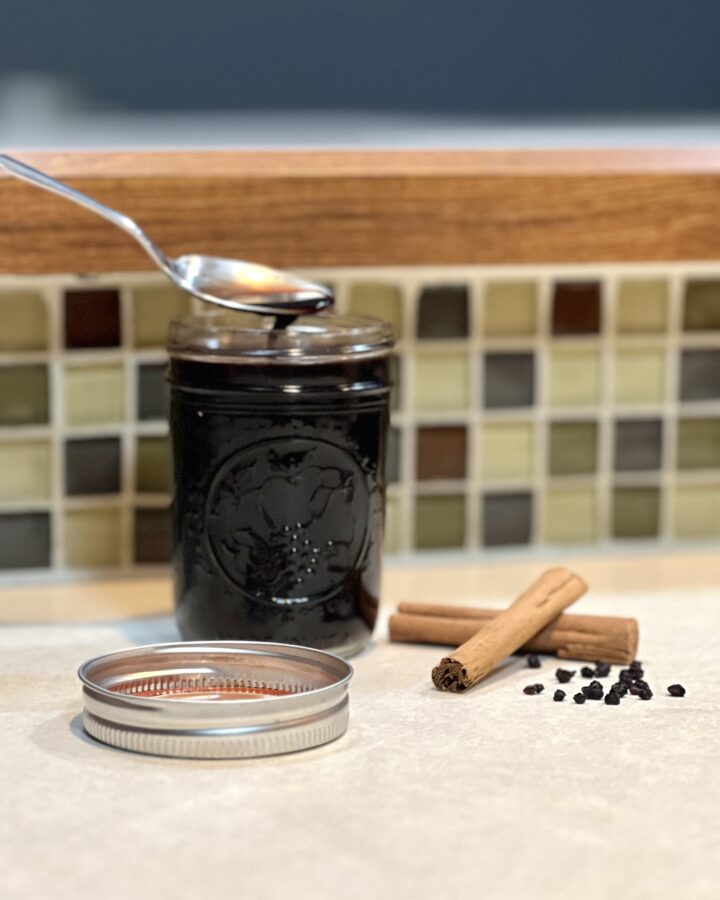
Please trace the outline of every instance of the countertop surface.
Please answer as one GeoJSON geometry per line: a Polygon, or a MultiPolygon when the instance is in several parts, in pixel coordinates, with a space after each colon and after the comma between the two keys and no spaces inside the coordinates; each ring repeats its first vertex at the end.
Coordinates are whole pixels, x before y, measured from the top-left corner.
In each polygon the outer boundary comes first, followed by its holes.
{"type": "Polygon", "coordinates": [[[720,864],[720,559],[706,557],[571,561],[566,564],[587,579],[592,589],[572,611],[636,616],[640,623],[640,655],[655,696],[649,703],[628,696],[619,707],[552,701],[557,661],[546,657],[538,671],[516,657],[466,696],[443,694],[433,688],[428,677],[443,648],[389,644],[384,617],[400,599],[505,606],[544,566],[538,563],[391,566],[385,574],[383,616],[373,646],[354,660],[350,727],[344,738],[323,747],[294,755],[238,762],[201,762],[144,757],[104,747],[83,734],[80,722],[81,697],[75,671],[85,658],[133,644],[175,639],[167,581],[89,583],[81,587],[4,589],[0,596],[0,711],[2,722],[0,765],[0,893],[4,900],[99,896],[106,898],[369,898],[479,897],[488,900],[630,897],[635,900],[717,897],[720,864]],[[687,687],[685,699],[668,697],[664,687],[678,681],[687,687]],[[521,687],[537,680],[547,685],[543,695],[525,696],[521,687]]]}

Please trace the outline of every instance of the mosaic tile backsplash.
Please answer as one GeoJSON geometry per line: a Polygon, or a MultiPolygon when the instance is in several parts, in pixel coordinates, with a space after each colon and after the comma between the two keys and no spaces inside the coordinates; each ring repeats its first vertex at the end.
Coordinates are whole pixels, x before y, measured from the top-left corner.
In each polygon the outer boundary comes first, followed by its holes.
{"type": "MultiPolygon", "coordinates": [[[[398,338],[392,407],[386,546],[388,553],[445,549],[500,550],[541,545],[597,545],[643,541],[667,544],[720,538],[720,264],[656,265],[363,269],[304,272],[335,287],[339,310],[383,317],[394,325],[398,338]]],[[[164,343],[168,320],[188,313],[191,302],[157,275],[123,273],[93,278],[71,276],[0,278],[0,580],[11,580],[27,572],[59,574],[80,569],[121,571],[168,561],[171,541],[168,509],[171,481],[164,343]]]]}

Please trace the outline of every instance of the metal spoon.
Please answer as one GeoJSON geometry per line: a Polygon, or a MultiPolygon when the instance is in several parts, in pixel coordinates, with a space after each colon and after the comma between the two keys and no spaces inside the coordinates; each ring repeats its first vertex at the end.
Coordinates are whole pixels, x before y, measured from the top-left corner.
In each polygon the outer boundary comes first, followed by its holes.
{"type": "Polygon", "coordinates": [[[333,293],[323,286],[300,279],[292,275],[250,262],[198,255],[185,255],[175,259],[167,257],[131,218],[102,204],[67,185],[9,156],[0,154],[0,168],[20,179],[65,198],[101,216],[134,238],[162,271],[180,288],[205,301],[234,310],[287,317],[316,312],[333,304],[333,293]]]}

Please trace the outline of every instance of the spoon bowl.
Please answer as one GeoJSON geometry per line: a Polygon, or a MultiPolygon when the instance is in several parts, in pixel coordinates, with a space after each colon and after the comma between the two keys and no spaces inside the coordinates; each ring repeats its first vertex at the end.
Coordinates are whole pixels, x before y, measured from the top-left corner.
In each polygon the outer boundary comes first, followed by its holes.
{"type": "Polygon", "coordinates": [[[180,287],[202,300],[231,309],[246,308],[238,302],[252,306],[251,312],[266,315],[302,315],[317,312],[333,305],[333,294],[325,287],[305,281],[287,273],[257,264],[236,260],[198,255],[186,255],[172,260],[174,275],[173,279],[180,287]]]}
{"type": "Polygon", "coordinates": [[[316,312],[334,305],[333,293],[326,287],[265,266],[249,262],[194,254],[173,258],[166,256],[132,218],[101,203],[66,184],[10,156],[0,154],[0,168],[11,175],[64,198],[104,218],[131,236],[137,242],[160,269],[181,289],[207,302],[229,309],[287,318],[316,312]]]}

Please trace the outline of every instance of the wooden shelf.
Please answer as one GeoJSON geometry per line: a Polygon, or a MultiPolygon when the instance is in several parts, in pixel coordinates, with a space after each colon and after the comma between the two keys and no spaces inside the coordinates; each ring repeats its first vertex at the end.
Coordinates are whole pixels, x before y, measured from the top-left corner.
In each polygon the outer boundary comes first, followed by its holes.
{"type": "MultiPolygon", "coordinates": [[[[510,151],[269,151],[22,153],[15,154],[134,217],[169,255],[196,252],[258,260],[280,267],[328,267],[333,266],[690,260],[720,259],[720,148],[684,150],[510,151]]],[[[0,176],[0,273],[106,272],[149,269],[153,265],[127,236],[83,210],[13,179],[0,176]]]]}

